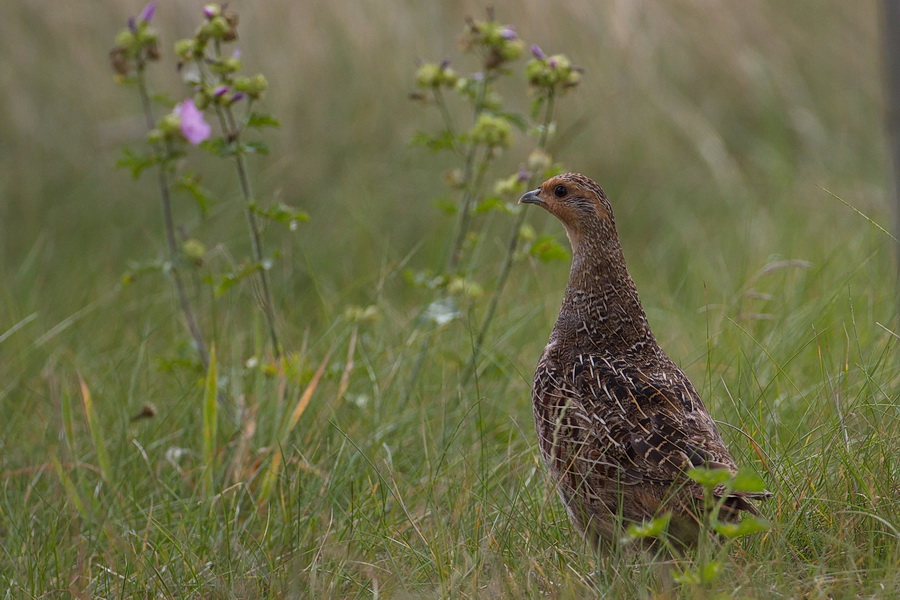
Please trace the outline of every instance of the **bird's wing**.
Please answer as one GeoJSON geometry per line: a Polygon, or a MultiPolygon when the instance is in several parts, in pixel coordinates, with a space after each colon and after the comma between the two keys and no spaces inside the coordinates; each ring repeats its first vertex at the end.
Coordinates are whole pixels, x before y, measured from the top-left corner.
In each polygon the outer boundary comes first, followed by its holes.
{"type": "Polygon", "coordinates": [[[584,425],[599,444],[606,444],[605,462],[617,465],[624,482],[653,482],[669,484],[684,480],[684,471],[692,467],[723,468],[734,472],[736,467],[713,421],[687,377],[676,367],[663,373],[648,373],[636,367],[590,354],[577,356],[568,378],[581,409],[575,412],[588,421],[584,425]]]}

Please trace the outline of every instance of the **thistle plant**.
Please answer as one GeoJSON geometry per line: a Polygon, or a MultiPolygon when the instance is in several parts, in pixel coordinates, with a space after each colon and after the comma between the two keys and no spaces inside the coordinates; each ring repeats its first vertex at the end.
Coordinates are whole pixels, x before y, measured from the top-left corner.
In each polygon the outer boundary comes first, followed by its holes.
{"type": "Polygon", "coordinates": [[[701,485],[704,492],[705,521],[700,523],[701,529],[696,552],[689,556],[683,555],[683,548],[672,543],[666,534],[671,515],[665,514],[644,523],[630,526],[622,542],[627,545],[643,540],[654,539],[672,555],[684,560],[676,560],[674,580],[687,588],[701,589],[717,580],[723,574],[725,557],[739,538],[767,531],[771,526],[768,521],[759,516],[744,514],[739,522],[720,520],[721,509],[730,493],[738,492],[763,493],[766,485],[757,474],[750,471],[741,470],[734,474],[725,469],[692,468],[685,473],[691,480],[701,485]]]}
{"type": "Polygon", "coordinates": [[[156,5],[151,1],[137,19],[129,19],[128,28],[119,33],[110,56],[120,82],[137,84],[148,129],[149,155],[129,150],[119,164],[130,168],[137,178],[146,167],[157,166],[169,257],[164,269],[172,275],[186,321],[205,368],[209,367],[208,352],[186,293],[180,270],[189,265],[202,263],[206,252],[204,244],[190,238],[179,241],[172,213],[172,188],[176,187],[187,192],[205,212],[209,201],[208,193],[199,185],[199,177],[190,172],[178,173],[187,148],[194,145],[218,157],[231,161],[236,171],[253,259],[218,277],[215,293],[219,296],[240,281],[251,276],[257,279],[260,305],[273,353],[278,359],[282,350],[268,272],[274,259],[264,252],[261,220],[279,221],[293,229],[308,217],[304,212],[282,203],[272,206],[261,206],[254,194],[246,158],[249,154],[265,154],[268,150],[262,142],[245,140],[248,130],[279,126],[275,118],[258,110],[259,102],[269,85],[262,74],[244,75],[240,51],[227,46],[237,40],[238,14],[213,3],[202,9],[202,20],[192,37],[180,40],[175,45],[178,69],[189,88],[189,95],[158,120],[154,117],[152,96],[148,89],[145,71],[148,63],[160,59],[158,34],[150,25],[156,5]],[[219,124],[216,132],[207,119],[219,124]]]}
{"type": "MultiPolygon", "coordinates": [[[[150,148],[150,154],[139,154],[127,149],[119,165],[129,167],[136,179],[145,168],[155,166],[160,197],[168,255],[168,261],[156,266],[167,272],[171,276],[186,325],[205,370],[209,365],[209,356],[206,343],[185,287],[182,270],[186,263],[184,250],[178,243],[172,208],[172,190],[171,179],[174,172],[175,161],[183,152],[183,143],[198,139],[198,131],[204,129],[189,106],[183,124],[179,108],[161,120],[157,126],[146,78],[146,68],[150,62],[158,61],[160,57],[158,34],[151,24],[156,8],[156,2],[149,2],[137,18],[130,17],[127,28],[117,34],[115,45],[110,53],[110,60],[119,82],[133,84],[137,87],[147,129],[147,138],[150,148]],[[182,123],[185,129],[181,131],[182,123]]],[[[134,278],[133,273],[126,276],[126,282],[134,278]]]]}
{"type": "MultiPolygon", "coordinates": [[[[521,75],[510,66],[523,56],[528,48],[513,26],[498,23],[490,10],[485,21],[468,18],[462,38],[462,52],[479,57],[478,71],[465,75],[457,74],[449,60],[422,63],[416,74],[417,91],[411,96],[426,105],[437,107],[443,126],[437,134],[418,133],[412,142],[434,151],[444,151],[452,155],[457,164],[445,173],[444,180],[457,197],[457,202],[442,202],[441,206],[446,212],[459,215],[442,272],[411,273],[410,280],[414,283],[445,294],[426,306],[423,317],[439,325],[459,315],[454,297],[460,295],[471,300],[483,295],[484,287],[470,277],[475,267],[465,254],[477,239],[474,217],[495,211],[515,216],[493,294],[476,331],[471,362],[463,377],[464,383],[472,374],[510,272],[517,260],[530,256],[543,260],[567,259],[569,253],[550,236],[537,237],[532,229],[524,226],[524,214],[514,202],[523,192],[562,170],[548,149],[556,129],[555,114],[557,98],[580,83],[582,72],[563,54],[548,56],[536,44],[530,47],[531,57],[521,75]],[[492,185],[487,181],[490,169],[514,143],[516,132],[524,133],[534,140],[531,150],[513,173],[496,178],[492,185]],[[532,98],[527,116],[506,109],[497,89],[500,80],[524,78],[532,98]],[[468,115],[458,116],[450,99],[453,95],[461,99],[468,115]],[[464,119],[470,123],[464,128],[458,124],[464,119]]],[[[414,378],[422,360],[421,355],[414,369],[414,378]]]]}

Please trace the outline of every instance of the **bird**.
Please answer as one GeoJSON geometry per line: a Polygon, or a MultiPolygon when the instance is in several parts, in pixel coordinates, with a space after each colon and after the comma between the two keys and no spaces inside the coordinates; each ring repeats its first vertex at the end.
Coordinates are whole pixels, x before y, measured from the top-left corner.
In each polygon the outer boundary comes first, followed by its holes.
{"type": "MultiPolygon", "coordinates": [[[[572,249],[572,265],[559,314],[537,366],[532,389],[533,410],[540,451],[574,526],[595,549],[618,546],[630,526],[669,514],[667,534],[677,548],[696,547],[709,507],[702,487],[686,475],[690,468],[724,469],[734,475],[738,469],[713,420],[688,377],[661,348],[651,330],[634,283],[627,269],[610,202],[599,185],[580,173],[566,173],[552,177],[520,198],[519,203],[540,206],[562,222],[572,249]]],[[[771,493],[731,491],[721,484],[713,489],[721,521],[738,521],[743,513],[759,514],[754,501],[767,498],[771,493]]],[[[658,545],[658,540],[647,540],[646,546],[658,545]]]]}

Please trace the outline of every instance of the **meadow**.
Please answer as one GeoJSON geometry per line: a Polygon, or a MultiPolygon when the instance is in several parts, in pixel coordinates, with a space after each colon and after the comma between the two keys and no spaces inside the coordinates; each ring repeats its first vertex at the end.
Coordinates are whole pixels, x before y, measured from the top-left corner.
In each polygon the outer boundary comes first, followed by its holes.
{"type": "MultiPolygon", "coordinates": [[[[879,19],[876,3],[829,0],[709,2],[493,2],[497,19],[549,52],[564,52],[584,70],[582,84],[558,101],[553,158],[601,183],[611,200],[626,257],[656,336],[699,389],[737,461],[760,475],[774,496],[762,509],[772,528],[729,544],[723,551],[661,567],[641,555],[595,556],[574,533],[539,460],[530,405],[531,376],[557,312],[569,263],[525,257],[514,265],[471,378],[465,372],[504,257],[512,217],[500,211],[479,215],[464,274],[482,285],[447,322],[422,320],[433,293],[409,281],[444,262],[457,218],[438,209],[450,196],[443,173],[457,164],[409,143],[417,132],[439,127],[438,111],[410,100],[419,61],[451,58],[455,68],[467,65],[457,43],[467,15],[484,16],[479,3],[238,1],[242,59],[270,80],[263,104],[283,125],[263,132],[271,153],[249,159],[259,198],[290,203],[310,214],[295,230],[267,226],[264,242],[278,258],[269,272],[285,358],[273,359],[252,284],[246,282],[217,297],[199,274],[189,278],[190,293],[217,355],[214,387],[196,362],[171,285],[161,272],[122,282],[128,270],[166,254],[157,191],[148,175],[137,181],[115,166],[124,145],[139,144],[145,133],[134,91],[115,85],[107,57],[116,33],[142,6],[125,3],[57,3],[39,0],[5,5],[0,24],[0,588],[4,598],[718,598],[888,598],[900,596],[900,332],[896,220],[885,135],[879,19]],[[670,572],[698,575],[675,583],[670,572]],[[151,405],[153,417],[133,419],[151,405]]],[[[176,204],[176,221],[206,244],[209,268],[234,264],[248,249],[233,171],[196,153],[214,202],[205,217],[188,200],[176,204]]],[[[172,43],[193,32],[202,3],[163,1],[155,14],[164,61],[149,74],[154,87],[177,97],[183,88],[172,66],[172,43]]],[[[494,178],[516,172],[533,143],[521,135],[491,166],[494,178]]],[[[534,209],[525,223],[568,246],[560,224],[534,209]]],[[[511,84],[501,90],[510,108],[527,111],[528,89],[511,84]]]]}

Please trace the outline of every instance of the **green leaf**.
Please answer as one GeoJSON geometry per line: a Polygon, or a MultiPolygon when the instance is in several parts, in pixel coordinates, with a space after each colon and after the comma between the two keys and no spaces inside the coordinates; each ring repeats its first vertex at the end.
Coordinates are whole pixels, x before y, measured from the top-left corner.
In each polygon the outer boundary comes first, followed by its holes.
{"type": "Polygon", "coordinates": [[[269,152],[268,146],[264,143],[259,141],[254,141],[252,142],[246,142],[241,145],[241,152],[248,154],[258,154],[267,155],[269,152]]]}
{"type": "Polygon", "coordinates": [[[755,493],[760,493],[765,491],[765,484],[761,477],[753,471],[742,469],[734,476],[731,485],[732,489],[740,491],[755,493]]]}
{"type": "Polygon", "coordinates": [[[163,93],[155,93],[151,95],[152,101],[171,110],[175,106],[176,102],[172,97],[167,94],[163,93]]]}
{"type": "Polygon", "coordinates": [[[727,538],[734,538],[753,534],[768,530],[771,526],[769,522],[764,519],[750,515],[743,517],[740,523],[714,522],[713,527],[717,533],[727,538]]]}
{"type": "Polygon", "coordinates": [[[551,236],[540,236],[532,243],[529,249],[529,254],[543,261],[548,262],[554,260],[568,260],[570,257],[569,252],[551,236]]]}
{"type": "Polygon", "coordinates": [[[248,118],[246,126],[259,129],[266,127],[280,127],[281,123],[277,119],[270,115],[253,112],[248,118]]]}
{"type": "Polygon", "coordinates": [[[216,156],[223,157],[228,157],[233,155],[236,150],[234,144],[230,143],[222,137],[214,137],[206,140],[198,144],[200,148],[207,151],[216,156]]]}
{"type": "Polygon", "coordinates": [[[710,561],[704,565],[700,570],[701,577],[704,583],[708,583],[717,579],[723,570],[723,565],[718,561],[710,561]]]}
{"type": "Polygon", "coordinates": [[[137,180],[145,169],[158,163],[159,159],[155,154],[149,153],[146,154],[138,153],[128,148],[124,148],[122,157],[116,161],[115,166],[119,168],[126,168],[130,170],[133,179],[137,180]]]}
{"type": "Polygon", "coordinates": [[[480,214],[495,211],[500,211],[508,213],[510,212],[508,204],[499,197],[495,196],[488,196],[478,203],[475,209],[476,214],[480,214]]]}
{"type": "Polygon", "coordinates": [[[626,533],[626,540],[630,541],[635,539],[652,538],[661,536],[666,530],[671,518],[671,514],[666,514],[662,516],[645,522],[640,524],[633,524],[628,527],[626,533]]]}
{"type": "Polygon", "coordinates": [[[186,192],[194,200],[198,207],[202,216],[206,216],[208,214],[211,198],[211,194],[200,183],[201,179],[200,176],[194,173],[184,173],[177,181],[175,185],[176,189],[186,192]]]}
{"type": "Polygon", "coordinates": [[[455,215],[458,211],[458,207],[456,203],[450,199],[445,197],[441,197],[436,199],[433,201],[436,208],[448,215],[455,215]]]}
{"type": "Polygon", "coordinates": [[[704,564],[699,568],[695,570],[690,570],[675,574],[672,578],[678,583],[689,585],[699,585],[703,583],[710,583],[719,577],[723,570],[722,564],[718,561],[711,561],[704,564]]]}
{"type": "Polygon", "coordinates": [[[287,226],[292,230],[295,230],[299,222],[305,222],[309,220],[309,215],[304,211],[293,207],[280,201],[278,204],[267,208],[253,207],[254,212],[266,218],[283,224],[287,226]]]}
{"type": "Polygon", "coordinates": [[[537,119],[541,108],[546,100],[546,96],[540,95],[533,99],[530,105],[530,115],[533,120],[537,119]]]}
{"type": "Polygon", "coordinates": [[[423,132],[418,132],[414,134],[409,143],[414,146],[421,146],[426,148],[433,152],[436,152],[454,148],[456,141],[455,137],[448,130],[437,135],[433,135],[423,132]]]}
{"type": "Polygon", "coordinates": [[[237,283],[249,276],[263,269],[263,265],[259,263],[244,264],[239,271],[227,274],[221,277],[219,283],[216,288],[215,293],[216,297],[220,297],[237,283]]]}
{"type": "Polygon", "coordinates": [[[711,489],[730,480],[732,474],[726,469],[693,468],[687,471],[688,477],[706,488],[711,489]]]}
{"type": "Polygon", "coordinates": [[[497,111],[498,115],[503,117],[519,130],[523,132],[527,131],[529,124],[525,117],[517,113],[502,111],[497,111]]]}

